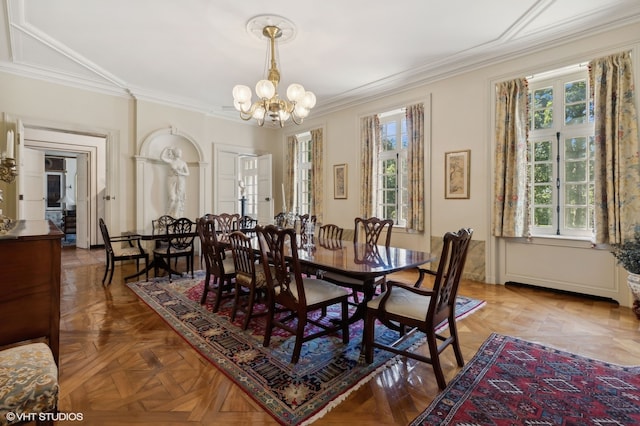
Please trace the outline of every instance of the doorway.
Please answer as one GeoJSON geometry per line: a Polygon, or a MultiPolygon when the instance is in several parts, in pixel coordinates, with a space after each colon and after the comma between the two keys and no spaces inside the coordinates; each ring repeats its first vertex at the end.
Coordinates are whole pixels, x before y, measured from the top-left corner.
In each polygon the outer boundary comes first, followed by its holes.
{"type": "Polygon", "coordinates": [[[62,216],[57,223],[64,233],[65,222],[70,235],[75,235],[75,247],[80,248],[89,248],[100,244],[98,225],[98,217],[104,210],[104,200],[97,195],[103,193],[106,180],[106,136],[99,136],[66,132],[61,130],[24,127],[24,147],[20,157],[36,169],[29,174],[29,183],[19,184],[20,200],[18,204],[18,217],[26,219],[45,219],[47,214],[54,214],[62,216]],[[52,172],[45,174],[45,161],[29,160],[34,152],[49,158],[73,158],[75,162],[75,172],[71,178],[65,174],[61,179],[60,198],[58,200],[48,199],[47,179],[52,172]],[[42,175],[40,196],[37,192],[35,182],[39,173],[42,175]],[[64,189],[68,191],[66,200],[62,193],[64,189]],[[69,208],[69,202],[73,202],[73,209],[69,208]]]}

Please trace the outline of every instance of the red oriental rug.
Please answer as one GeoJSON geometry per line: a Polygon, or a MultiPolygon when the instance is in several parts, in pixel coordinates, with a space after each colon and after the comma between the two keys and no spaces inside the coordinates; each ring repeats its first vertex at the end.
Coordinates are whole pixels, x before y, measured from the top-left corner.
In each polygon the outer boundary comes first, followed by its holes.
{"type": "MultiPolygon", "coordinates": [[[[230,321],[232,298],[223,299],[219,312],[215,314],[211,312],[216,293],[211,291],[204,307],[199,302],[203,289],[204,273],[198,270],[194,279],[188,278],[174,279],[171,284],[166,278],[154,279],[148,282],[127,283],[129,287],[205,358],[224,373],[280,423],[288,425],[308,424],[317,419],[343,400],[351,392],[373,377],[378,371],[393,360],[393,353],[378,351],[373,364],[369,365],[360,360],[360,348],[362,332],[362,320],[350,326],[350,343],[344,346],[340,335],[330,335],[307,342],[303,345],[300,361],[294,366],[290,362],[293,345],[295,338],[285,331],[276,329],[268,349],[262,346],[266,318],[262,316],[251,320],[247,332],[240,329],[245,315],[239,312],[234,322],[230,321]]],[[[484,305],[484,301],[458,296],[456,310],[459,319],[472,313],[484,305]]],[[[397,333],[380,330],[378,339],[386,340],[390,343],[397,339],[397,333]]],[[[406,346],[420,344],[422,337],[418,334],[405,342],[406,346]]],[[[326,320],[339,314],[339,310],[330,308],[326,320]]],[[[265,305],[258,305],[255,310],[265,310],[265,305]]]]}
{"type": "Polygon", "coordinates": [[[640,425],[640,367],[626,367],[591,359],[513,337],[496,334],[492,334],[473,358],[424,412],[417,417],[410,425],[587,425],[640,425]]]}

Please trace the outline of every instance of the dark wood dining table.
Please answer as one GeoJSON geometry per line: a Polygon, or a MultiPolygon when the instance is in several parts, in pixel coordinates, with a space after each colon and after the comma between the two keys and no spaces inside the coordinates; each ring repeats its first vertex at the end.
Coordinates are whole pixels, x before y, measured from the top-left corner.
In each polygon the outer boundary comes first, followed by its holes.
{"type": "MultiPolygon", "coordinates": [[[[163,271],[169,269],[170,269],[172,274],[181,275],[181,272],[173,270],[163,257],[157,257],[150,253],[151,259],[145,268],[133,274],[129,275],[124,278],[125,281],[135,278],[150,271],[155,270],[156,266],[163,271]]],[[[144,241],[154,241],[166,239],[167,235],[166,233],[155,233],[147,231],[134,231],[130,232],[124,232],[123,235],[133,236],[137,236],[144,241]]],[[[197,231],[186,233],[180,235],[191,237],[189,236],[197,237],[197,231]]]]}
{"type": "Polygon", "coordinates": [[[301,242],[298,251],[299,262],[309,269],[317,269],[321,278],[323,271],[330,271],[363,281],[363,299],[357,305],[355,313],[349,319],[350,323],[363,319],[367,302],[373,298],[375,290],[375,282],[377,278],[392,273],[415,268],[419,266],[434,261],[437,257],[428,252],[397,247],[373,246],[363,243],[355,243],[351,241],[339,241],[331,240],[324,244],[315,240],[313,246],[305,247],[305,243],[301,242]]]}

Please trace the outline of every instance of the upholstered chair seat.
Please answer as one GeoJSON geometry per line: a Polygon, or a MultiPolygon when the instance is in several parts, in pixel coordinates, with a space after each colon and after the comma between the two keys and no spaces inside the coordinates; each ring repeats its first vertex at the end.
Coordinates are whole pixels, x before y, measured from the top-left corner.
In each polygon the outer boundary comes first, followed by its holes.
{"type": "Polygon", "coordinates": [[[6,425],[20,423],[20,419],[29,418],[36,421],[38,417],[22,417],[21,414],[31,415],[50,412],[56,413],[59,393],[58,370],[53,355],[49,347],[43,343],[33,343],[7,349],[0,351],[0,425],[6,425]]]}
{"type": "MultiPolygon", "coordinates": [[[[398,285],[391,293],[386,301],[385,309],[387,313],[417,320],[425,320],[430,303],[431,296],[427,295],[420,295],[398,285]]],[[[367,307],[373,309],[378,309],[380,302],[386,293],[383,294],[373,299],[367,303],[367,307]]]]}

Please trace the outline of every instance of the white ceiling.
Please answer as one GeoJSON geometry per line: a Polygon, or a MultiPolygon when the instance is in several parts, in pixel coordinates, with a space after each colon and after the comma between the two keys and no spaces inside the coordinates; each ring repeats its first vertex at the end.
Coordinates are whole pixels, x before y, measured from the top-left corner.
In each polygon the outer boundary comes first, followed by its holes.
{"type": "Polygon", "coordinates": [[[316,94],[318,101],[311,115],[346,106],[405,87],[430,81],[443,76],[640,20],[640,1],[634,0],[329,0],[315,2],[300,0],[110,0],[5,0],[2,4],[6,18],[1,21],[0,70],[103,92],[132,95],[136,98],[171,104],[217,116],[237,117],[229,111],[232,102],[231,88],[237,83],[253,87],[258,79],[264,78],[267,42],[259,40],[247,30],[247,24],[253,16],[266,14],[284,17],[296,26],[293,38],[279,45],[279,68],[282,74],[281,97],[290,83],[298,82],[316,94]]]}

